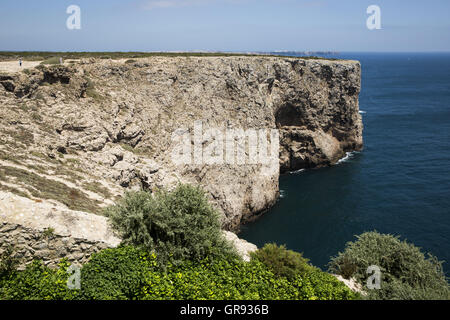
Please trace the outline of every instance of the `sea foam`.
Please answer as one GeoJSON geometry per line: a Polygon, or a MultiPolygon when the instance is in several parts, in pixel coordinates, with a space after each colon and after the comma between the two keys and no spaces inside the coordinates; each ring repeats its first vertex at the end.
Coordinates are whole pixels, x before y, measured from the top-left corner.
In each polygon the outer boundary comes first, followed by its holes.
{"type": "Polygon", "coordinates": [[[306,170],[307,169],[301,169],[297,170],[289,172],[291,174],[297,174],[302,172],[306,170]]]}
{"type": "Polygon", "coordinates": [[[348,161],[352,158],[358,153],[360,152],[354,151],[351,152],[346,152],[346,155],[342,158],[338,160],[336,164],[340,164],[348,161]]]}

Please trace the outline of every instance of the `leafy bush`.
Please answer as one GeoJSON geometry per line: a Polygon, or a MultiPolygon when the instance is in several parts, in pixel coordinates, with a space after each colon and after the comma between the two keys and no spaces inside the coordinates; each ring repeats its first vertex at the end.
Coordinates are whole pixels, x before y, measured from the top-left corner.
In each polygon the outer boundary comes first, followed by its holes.
{"type": "Polygon", "coordinates": [[[298,293],[295,287],[286,280],[280,281],[263,265],[259,263],[248,263],[238,260],[217,260],[212,261],[207,258],[199,262],[195,263],[188,261],[177,266],[171,265],[167,273],[162,278],[160,273],[152,271],[147,273],[145,276],[146,285],[142,288],[142,298],[152,300],[156,299],[197,300],[206,299],[210,300],[225,299],[295,299],[298,293]]]}
{"type": "Polygon", "coordinates": [[[308,259],[304,258],[301,253],[286,249],[285,245],[279,246],[275,244],[266,244],[263,248],[251,253],[251,258],[259,261],[266,265],[275,275],[291,279],[295,278],[299,274],[303,274],[313,268],[308,263],[308,259]]]}
{"type": "Polygon", "coordinates": [[[382,276],[380,290],[368,290],[367,299],[450,299],[449,285],[443,271],[441,262],[435,257],[429,254],[427,259],[419,248],[405,241],[400,241],[398,237],[371,232],[367,232],[357,237],[357,241],[347,243],[345,250],[332,259],[329,265],[330,271],[348,277],[353,277],[363,285],[369,275],[365,273],[369,266],[375,265],[380,268],[382,276]]]}
{"type": "Polygon", "coordinates": [[[110,300],[135,299],[139,297],[140,289],[144,284],[143,280],[145,273],[150,271],[156,264],[155,256],[132,247],[121,247],[112,249],[106,249],[92,256],[91,260],[81,268],[81,290],[68,290],[67,281],[69,277],[68,269],[69,265],[66,261],[62,261],[57,269],[52,269],[45,266],[39,261],[35,261],[23,271],[15,271],[6,279],[0,283],[0,299],[15,300],[36,300],[85,299],[110,300]]]}
{"type": "Polygon", "coordinates": [[[93,255],[90,261],[84,265],[81,271],[81,280],[82,292],[81,297],[84,299],[96,299],[105,300],[118,299],[122,300],[126,299],[130,300],[139,298],[139,288],[144,285],[144,274],[149,271],[154,269],[156,265],[156,256],[142,250],[128,246],[111,249],[106,249],[98,253],[93,255]]]}
{"type": "Polygon", "coordinates": [[[0,299],[9,300],[63,300],[76,299],[78,292],[75,290],[69,290],[67,286],[67,282],[69,275],[67,271],[69,264],[65,261],[61,262],[58,269],[51,269],[45,266],[39,261],[35,261],[28,265],[24,271],[17,271],[13,273],[4,281],[0,285],[0,299]]]}
{"type": "Polygon", "coordinates": [[[171,192],[160,190],[153,195],[145,191],[137,192],[129,192],[118,204],[108,208],[107,213],[114,227],[119,231],[124,243],[146,248],[147,250],[156,252],[161,265],[165,265],[169,261],[177,263],[187,259],[198,261],[208,257],[235,255],[234,249],[225,239],[222,233],[218,213],[210,205],[203,191],[198,187],[181,184],[171,192]]]}
{"type": "Polygon", "coordinates": [[[358,297],[334,277],[313,267],[302,276],[298,275],[291,280],[275,276],[267,266],[257,260],[253,260],[249,263],[236,258],[218,259],[205,258],[197,262],[186,260],[176,266],[169,262],[165,271],[161,271],[157,265],[158,260],[155,254],[150,254],[143,250],[127,246],[119,248],[105,250],[94,255],[89,263],[82,268],[82,289],[81,298],[86,299],[140,299],[189,300],[206,299],[210,300],[223,299],[328,299],[354,299],[358,297]]]}
{"type": "Polygon", "coordinates": [[[128,193],[117,205],[108,208],[107,213],[125,241],[119,248],[107,249],[92,255],[91,260],[81,268],[81,290],[69,290],[67,286],[69,264],[63,260],[57,269],[50,269],[37,260],[23,271],[16,271],[9,262],[5,264],[8,276],[0,278],[0,299],[99,299],[104,300],[127,299],[322,299],[354,299],[359,297],[333,276],[309,265],[307,260],[301,254],[288,250],[284,246],[268,245],[253,254],[250,262],[244,262],[224,239],[220,226],[218,213],[212,209],[201,189],[187,185],[179,185],[173,192],[159,191],[153,196],[145,192],[128,193]]]}
{"type": "Polygon", "coordinates": [[[356,265],[352,259],[347,256],[343,256],[340,260],[338,265],[336,265],[336,270],[334,270],[335,272],[336,273],[340,275],[346,279],[350,279],[357,271],[358,270],[358,266],[356,265]]]}
{"type": "Polygon", "coordinates": [[[19,264],[19,260],[15,257],[15,253],[14,248],[10,245],[6,245],[0,255],[0,281],[5,278],[11,274],[15,271],[18,264],[19,264]]]}
{"type": "Polygon", "coordinates": [[[26,271],[18,271],[0,287],[0,299],[74,299],[105,300],[128,299],[152,299],[179,300],[206,299],[210,300],[223,299],[241,299],[246,300],[267,299],[272,300],[313,299],[354,299],[358,297],[332,276],[314,268],[302,275],[298,275],[289,280],[287,278],[275,276],[264,264],[256,260],[245,262],[239,259],[204,259],[198,262],[186,261],[178,265],[169,263],[165,272],[157,267],[157,257],[143,250],[128,246],[111,249],[107,249],[93,255],[91,259],[81,270],[81,290],[69,290],[66,285],[68,277],[66,262],[62,262],[58,269],[53,270],[44,266],[38,261],[27,267],[26,271]]]}
{"type": "Polygon", "coordinates": [[[311,288],[314,292],[314,297],[321,300],[352,300],[361,298],[360,294],[356,293],[352,291],[334,276],[330,274],[323,271],[316,267],[313,267],[305,273],[301,278],[305,280],[302,280],[307,283],[309,288],[311,288]]]}

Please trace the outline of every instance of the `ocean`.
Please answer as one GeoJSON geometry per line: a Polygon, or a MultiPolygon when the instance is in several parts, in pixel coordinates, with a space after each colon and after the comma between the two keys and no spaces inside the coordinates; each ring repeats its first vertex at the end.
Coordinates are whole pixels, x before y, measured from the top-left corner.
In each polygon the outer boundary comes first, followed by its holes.
{"type": "Polygon", "coordinates": [[[355,240],[355,235],[374,230],[395,235],[407,240],[445,261],[444,268],[448,276],[450,268],[450,53],[345,53],[329,56],[336,58],[360,60],[362,68],[362,83],[360,97],[360,106],[364,127],[364,151],[350,154],[336,165],[328,168],[306,170],[280,176],[281,196],[277,204],[256,221],[243,226],[239,236],[259,246],[269,242],[284,244],[290,249],[301,252],[315,265],[325,270],[331,257],[344,249],[346,242],[355,240]]]}

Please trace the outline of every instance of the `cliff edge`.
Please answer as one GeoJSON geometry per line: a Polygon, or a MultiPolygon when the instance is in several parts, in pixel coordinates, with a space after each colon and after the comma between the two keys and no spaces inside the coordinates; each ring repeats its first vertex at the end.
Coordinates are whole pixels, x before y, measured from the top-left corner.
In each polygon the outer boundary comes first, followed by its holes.
{"type": "MultiPolygon", "coordinates": [[[[208,191],[212,202],[223,214],[223,228],[236,231],[240,224],[252,219],[275,203],[279,195],[278,180],[280,173],[301,169],[332,165],[347,152],[362,149],[362,124],[358,104],[360,85],[360,64],[356,61],[337,61],[294,58],[244,57],[155,57],[132,60],[104,60],[88,59],[66,62],[62,65],[34,67],[18,73],[0,74],[0,190],[36,201],[45,202],[77,211],[98,213],[128,189],[146,189],[151,191],[163,187],[172,187],[180,181],[200,184],[208,191]],[[201,120],[202,129],[276,130],[279,134],[279,166],[256,163],[233,164],[173,163],[174,131],[194,134],[195,126],[201,120]]],[[[213,141],[203,136],[202,145],[206,147],[213,141]]]]}

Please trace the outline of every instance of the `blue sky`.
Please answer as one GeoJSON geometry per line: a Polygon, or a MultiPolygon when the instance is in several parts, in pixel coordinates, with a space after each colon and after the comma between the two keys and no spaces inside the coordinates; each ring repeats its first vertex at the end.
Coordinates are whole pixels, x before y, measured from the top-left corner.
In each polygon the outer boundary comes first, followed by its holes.
{"type": "Polygon", "coordinates": [[[198,50],[221,51],[262,51],[285,50],[314,51],[320,50],[349,51],[450,51],[450,0],[444,0],[288,0],[91,0],[36,0],[30,1],[0,0],[0,50],[94,51],[187,51],[198,50]],[[66,10],[69,5],[78,5],[81,9],[81,30],[69,30],[66,26],[67,15],[66,10]],[[381,8],[381,30],[367,30],[367,7],[374,4],[381,8]]]}

